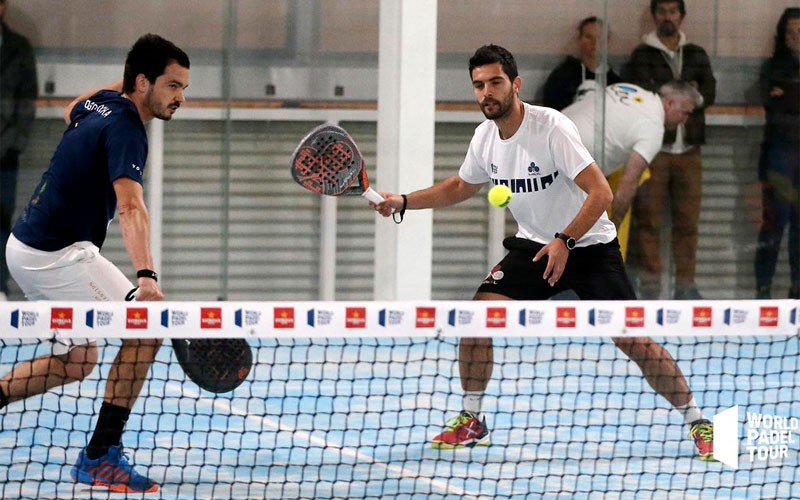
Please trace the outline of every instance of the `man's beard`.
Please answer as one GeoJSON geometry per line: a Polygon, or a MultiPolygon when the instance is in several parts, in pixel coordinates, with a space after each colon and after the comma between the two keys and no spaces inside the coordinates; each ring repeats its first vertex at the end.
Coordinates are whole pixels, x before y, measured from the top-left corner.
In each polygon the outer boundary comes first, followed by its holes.
{"type": "Polygon", "coordinates": [[[149,108],[154,117],[162,120],[167,121],[173,117],[174,113],[170,113],[169,106],[162,108],[158,107],[158,103],[155,101],[152,90],[151,90],[147,97],[146,102],[147,107],[149,108]]]}
{"type": "Polygon", "coordinates": [[[488,112],[484,105],[486,104],[486,100],[481,106],[481,109],[487,119],[496,120],[504,117],[510,113],[513,103],[513,93],[508,98],[503,101],[499,101],[492,99],[491,102],[497,104],[497,110],[494,112],[488,112]]]}
{"type": "Polygon", "coordinates": [[[658,34],[661,36],[673,36],[678,32],[677,28],[673,22],[669,21],[665,21],[658,26],[658,34]]]}

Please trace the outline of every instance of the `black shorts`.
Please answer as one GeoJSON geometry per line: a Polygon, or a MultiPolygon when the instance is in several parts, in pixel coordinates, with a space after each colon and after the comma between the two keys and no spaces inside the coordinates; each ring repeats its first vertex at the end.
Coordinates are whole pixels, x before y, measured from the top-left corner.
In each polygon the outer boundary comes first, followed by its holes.
{"type": "Polygon", "coordinates": [[[528,240],[509,236],[502,243],[510,252],[489,273],[477,291],[499,294],[517,300],[545,300],[558,293],[567,290],[572,290],[583,300],[635,300],[636,296],[625,269],[617,239],[609,243],[592,245],[571,250],[564,272],[555,286],[551,287],[543,277],[547,261],[546,257],[537,262],[532,261],[533,257],[544,245],[528,240]]]}

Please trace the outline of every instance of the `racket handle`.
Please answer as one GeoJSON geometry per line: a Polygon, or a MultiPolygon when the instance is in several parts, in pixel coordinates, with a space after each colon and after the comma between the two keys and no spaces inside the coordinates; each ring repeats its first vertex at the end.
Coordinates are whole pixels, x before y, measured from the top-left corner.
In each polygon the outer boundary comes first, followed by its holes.
{"type": "Polygon", "coordinates": [[[372,203],[379,204],[385,201],[383,197],[376,191],[369,187],[365,191],[361,196],[362,196],[372,203]]]}

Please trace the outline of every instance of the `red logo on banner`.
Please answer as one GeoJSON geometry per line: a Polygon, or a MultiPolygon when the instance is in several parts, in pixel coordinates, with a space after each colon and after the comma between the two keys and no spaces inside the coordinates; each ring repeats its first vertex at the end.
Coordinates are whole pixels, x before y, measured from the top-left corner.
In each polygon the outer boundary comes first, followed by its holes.
{"type": "Polygon", "coordinates": [[[51,308],[51,322],[50,329],[72,329],[73,323],[73,308],[51,308]]]}
{"type": "Polygon", "coordinates": [[[693,307],[693,327],[712,327],[712,307],[693,307]]]}
{"type": "Polygon", "coordinates": [[[768,307],[761,307],[760,310],[759,326],[766,327],[778,327],[778,307],[770,306],[768,307]]]}
{"type": "Polygon", "coordinates": [[[347,307],[346,310],[345,320],[345,324],[346,328],[365,328],[366,324],[366,309],[363,307],[347,307]]]}
{"type": "Polygon", "coordinates": [[[201,329],[222,329],[222,319],[221,308],[207,307],[201,307],[200,324],[201,329]]]}
{"type": "Polygon", "coordinates": [[[416,328],[435,328],[435,308],[431,307],[416,307],[416,328]]]}
{"type": "Polygon", "coordinates": [[[148,308],[126,308],[126,329],[146,329],[148,326],[148,308]]]}
{"type": "Polygon", "coordinates": [[[274,307],[274,318],[273,327],[277,329],[278,328],[289,329],[295,327],[294,308],[292,307],[274,307]]]}
{"type": "Polygon", "coordinates": [[[576,311],[574,307],[558,307],[556,310],[556,327],[563,328],[572,328],[576,326],[576,311]]]}
{"type": "Polygon", "coordinates": [[[486,314],[486,328],[506,328],[506,308],[502,307],[488,307],[486,314]]]}
{"type": "Polygon", "coordinates": [[[645,318],[644,309],[643,307],[626,307],[625,314],[625,326],[628,327],[635,328],[644,327],[645,318]]]}

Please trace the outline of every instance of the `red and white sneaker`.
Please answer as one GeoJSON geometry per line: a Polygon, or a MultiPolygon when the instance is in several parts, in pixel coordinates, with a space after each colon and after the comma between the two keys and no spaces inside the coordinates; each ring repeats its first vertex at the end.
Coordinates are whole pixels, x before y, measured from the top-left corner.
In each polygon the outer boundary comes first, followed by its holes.
{"type": "Polygon", "coordinates": [[[692,423],[690,429],[689,436],[693,438],[697,447],[700,460],[710,462],[718,461],[713,457],[713,427],[710,421],[706,420],[699,420],[692,423]]]}
{"type": "Polygon", "coordinates": [[[480,421],[471,413],[467,411],[462,411],[457,417],[446,421],[447,429],[432,440],[432,448],[437,449],[453,449],[467,447],[473,447],[477,445],[486,446],[490,444],[490,432],[487,426],[484,418],[480,421]]]}

